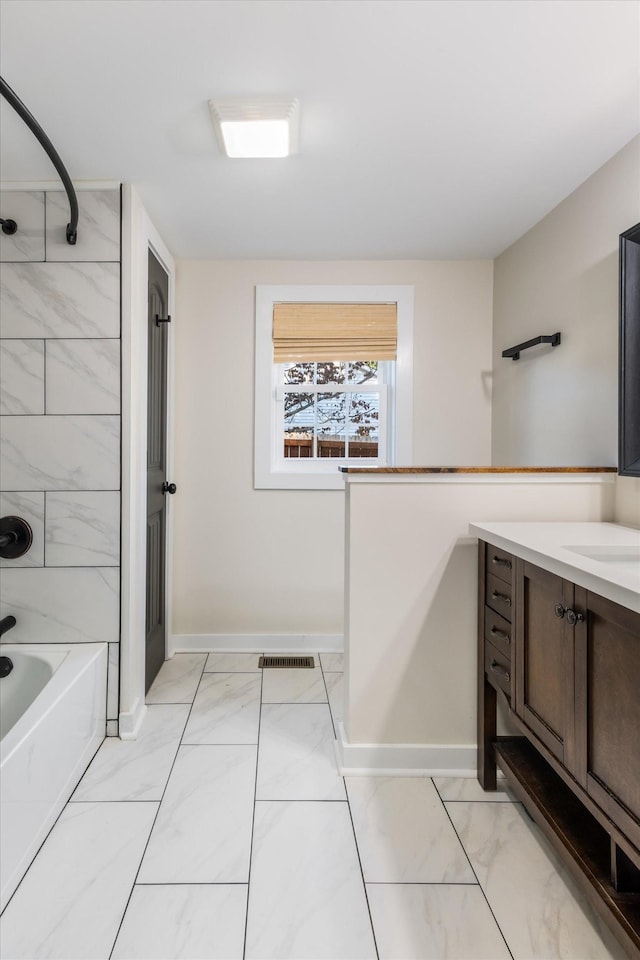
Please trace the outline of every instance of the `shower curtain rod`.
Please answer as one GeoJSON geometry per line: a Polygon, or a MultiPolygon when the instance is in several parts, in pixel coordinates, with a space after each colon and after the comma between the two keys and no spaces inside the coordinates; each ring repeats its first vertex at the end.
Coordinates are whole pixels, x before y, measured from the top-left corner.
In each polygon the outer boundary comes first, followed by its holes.
{"type": "MultiPolygon", "coordinates": [[[[18,114],[41,144],[54,166],[64,185],[69,202],[70,210],[70,220],[66,229],[66,239],[71,246],[77,243],[78,205],[76,193],[68,173],[58,153],[38,122],[20,99],[4,79],[0,76],[0,93],[18,114]]],[[[2,230],[6,233],[15,233],[17,228],[14,220],[2,220],[2,230]]]]}

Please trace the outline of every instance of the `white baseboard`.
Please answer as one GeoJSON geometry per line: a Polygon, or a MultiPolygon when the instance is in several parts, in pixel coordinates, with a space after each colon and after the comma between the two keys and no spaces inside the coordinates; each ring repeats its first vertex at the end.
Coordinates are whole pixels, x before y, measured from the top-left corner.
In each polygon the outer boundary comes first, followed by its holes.
{"type": "Polygon", "coordinates": [[[439,744],[350,744],[347,740],[343,724],[339,723],[336,743],[336,754],[339,771],[342,776],[444,776],[472,778],[477,775],[477,745],[439,744]]]}
{"type": "Polygon", "coordinates": [[[118,730],[120,739],[125,740],[136,740],[147,710],[144,700],[138,699],[135,704],[133,710],[129,712],[121,712],[119,715],[119,725],[118,730]]]}
{"type": "Polygon", "coordinates": [[[169,636],[167,655],[170,659],[175,653],[188,652],[233,652],[306,654],[324,652],[342,652],[344,648],[344,639],[342,635],[258,634],[187,634],[169,636]]]}

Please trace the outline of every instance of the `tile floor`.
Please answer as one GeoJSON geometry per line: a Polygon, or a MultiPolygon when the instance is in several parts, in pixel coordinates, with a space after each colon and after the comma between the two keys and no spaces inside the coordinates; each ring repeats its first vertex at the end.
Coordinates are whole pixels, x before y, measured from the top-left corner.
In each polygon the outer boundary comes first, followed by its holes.
{"type": "Polygon", "coordinates": [[[341,655],[322,653],[314,670],[258,670],[256,654],[178,654],[164,665],[148,696],[148,713],[137,741],[105,740],[0,920],[1,960],[164,960],[171,957],[186,960],[298,960],[426,958],[620,960],[624,955],[606,931],[599,927],[536,827],[505,790],[487,797],[473,779],[338,777],[334,756],[334,726],[341,717],[343,675],[341,655]]]}

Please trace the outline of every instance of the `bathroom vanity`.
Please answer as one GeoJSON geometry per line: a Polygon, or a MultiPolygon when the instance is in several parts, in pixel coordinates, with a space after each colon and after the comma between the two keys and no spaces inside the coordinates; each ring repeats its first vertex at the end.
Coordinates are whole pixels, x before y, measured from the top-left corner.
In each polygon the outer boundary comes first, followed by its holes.
{"type": "Polygon", "coordinates": [[[593,905],[632,956],[640,956],[640,531],[605,523],[475,523],[469,529],[479,540],[478,617],[478,779],[485,790],[496,789],[496,764],[500,767],[512,788],[562,858],[593,905]],[[520,737],[497,737],[496,724],[497,698],[502,698],[520,737]]]}

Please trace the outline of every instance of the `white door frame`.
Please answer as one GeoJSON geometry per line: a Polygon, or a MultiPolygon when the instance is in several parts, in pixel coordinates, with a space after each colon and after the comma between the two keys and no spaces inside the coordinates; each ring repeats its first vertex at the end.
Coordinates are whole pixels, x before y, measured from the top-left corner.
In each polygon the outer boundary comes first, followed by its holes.
{"type": "MultiPolygon", "coordinates": [[[[123,188],[122,248],[122,530],[121,553],[121,606],[119,734],[122,739],[135,739],[145,714],[146,536],[148,281],[148,250],[152,251],[167,272],[169,279],[169,313],[175,316],[175,264],[171,254],[149,218],[134,187],[126,183],[123,188]]],[[[174,355],[174,323],[168,325],[167,388],[167,467],[169,479],[173,481],[174,355]]],[[[171,633],[172,615],[172,540],[173,520],[172,497],[167,504],[167,522],[165,584],[167,637],[171,633]]]]}

